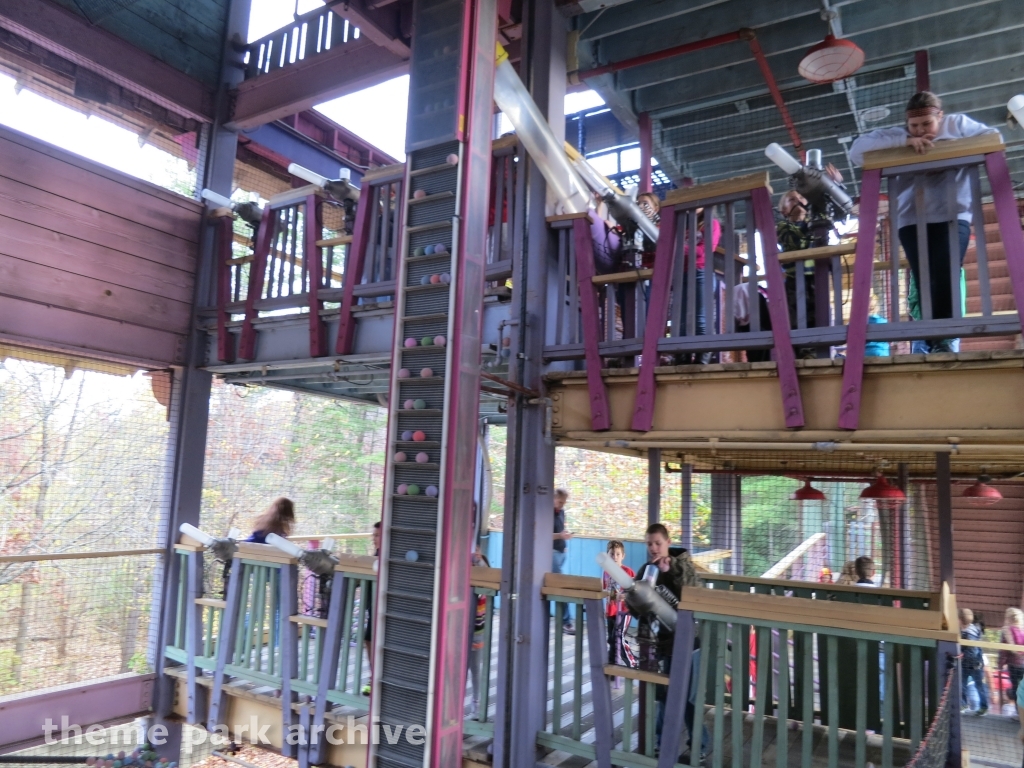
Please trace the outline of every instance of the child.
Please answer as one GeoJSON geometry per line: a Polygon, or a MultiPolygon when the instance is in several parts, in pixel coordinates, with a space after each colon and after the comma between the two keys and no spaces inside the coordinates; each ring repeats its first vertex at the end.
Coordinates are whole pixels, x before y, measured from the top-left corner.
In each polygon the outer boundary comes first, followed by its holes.
{"type": "Polygon", "coordinates": [[[248,542],[259,543],[263,544],[269,534],[273,533],[283,537],[288,537],[295,522],[294,503],[286,497],[279,497],[273,501],[269,507],[254,521],[252,534],[245,540],[248,542]]]}
{"type": "MultiPolygon", "coordinates": [[[[988,708],[988,695],[985,682],[984,659],[981,648],[974,646],[963,646],[962,651],[962,668],[963,676],[962,699],[962,711],[966,711],[968,706],[966,682],[973,679],[979,698],[979,708],[976,713],[980,716],[986,715],[988,708]]],[[[964,608],[959,611],[960,623],[960,635],[962,639],[977,641],[982,639],[982,633],[980,628],[974,621],[974,615],[971,609],[964,608]]]]}
{"type": "MultiPolygon", "coordinates": [[[[865,344],[865,357],[886,357],[890,355],[890,344],[887,342],[872,342],[870,341],[865,344]]],[[[877,296],[872,293],[869,300],[869,309],[868,324],[880,324],[888,322],[879,313],[879,302],[877,296]]]]}
{"type": "MultiPolygon", "coordinates": [[[[477,717],[479,713],[479,701],[481,652],[485,646],[487,597],[483,595],[475,595],[475,607],[472,624],[469,629],[469,638],[468,675],[472,688],[471,717],[477,717]]],[[[476,567],[490,567],[489,562],[478,545],[471,556],[471,566],[476,567]]]]}
{"type": "Polygon", "coordinates": [[[876,572],[873,560],[867,556],[861,556],[856,559],[855,564],[855,571],[857,578],[856,585],[875,587],[874,577],[876,572]]]}
{"type": "MultiPolygon", "coordinates": [[[[603,577],[603,588],[608,594],[606,611],[607,633],[609,649],[608,663],[613,665],[632,666],[630,662],[632,654],[626,643],[624,634],[630,622],[631,618],[623,597],[621,587],[605,572],[603,577]]],[[[623,541],[613,540],[607,544],[607,552],[614,562],[621,567],[631,577],[635,576],[634,570],[623,564],[625,553],[623,541]]],[[[613,687],[617,688],[621,687],[621,678],[614,677],[613,687]]]]}

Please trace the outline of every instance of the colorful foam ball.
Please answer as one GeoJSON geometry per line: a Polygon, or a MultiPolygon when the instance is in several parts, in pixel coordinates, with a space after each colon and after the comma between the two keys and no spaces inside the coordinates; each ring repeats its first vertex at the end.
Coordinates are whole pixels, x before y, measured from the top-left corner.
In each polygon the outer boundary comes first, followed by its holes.
{"type": "Polygon", "coordinates": [[[457,165],[459,161],[458,155],[454,153],[447,155],[446,162],[450,165],[457,165]]]}
{"type": "Polygon", "coordinates": [[[442,347],[446,345],[446,339],[444,335],[438,335],[433,338],[433,344],[437,346],[442,346],[442,347]]]}
{"type": "Polygon", "coordinates": [[[410,338],[405,339],[404,344],[405,347],[408,348],[416,347],[417,343],[416,339],[410,337],[410,338]]]}
{"type": "Polygon", "coordinates": [[[404,483],[397,485],[396,492],[399,495],[406,495],[408,491],[408,485],[404,483]]]}
{"type": "Polygon", "coordinates": [[[434,246],[434,254],[443,254],[447,253],[447,246],[443,243],[439,243],[434,246]]]}
{"type": "Polygon", "coordinates": [[[89,756],[86,761],[87,765],[91,766],[95,765],[96,761],[95,757],[89,756]]]}
{"type": "Polygon", "coordinates": [[[427,195],[426,191],[422,189],[418,189],[414,191],[413,196],[414,199],[424,199],[427,195]]]}
{"type": "Polygon", "coordinates": [[[424,336],[420,341],[420,346],[424,346],[424,347],[433,345],[434,339],[429,336],[424,336]]]}
{"type": "Polygon", "coordinates": [[[440,275],[438,274],[434,274],[429,277],[429,282],[432,284],[439,284],[440,282],[440,275]]]}
{"type": "Polygon", "coordinates": [[[117,755],[117,759],[122,761],[126,758],[126,753],[122,750],[117,755]]]}
{"type": "Polygon", "coordinates": [[[421,430],[418,430],[412,433],[412,441],[417,442],[421,442],[426,440],[426,436],[425,432],[421,430]]]}
{"type": "Polygon", "coordinates": [[[424,247],[424,254],[427,255],[433,255],[435,252],[435,247],[432,245],[428,245],[424,247]]]}
{"type": "Polygon", "coordinates": [[[429,463],[429,455],[425,452],[419,452],[414,459],[418,463],[429,463]]]}
{"type": "Polygon", "coordinates": [[[405,555],[405,559],[409,562],[414,562],[418,561],[418,553],[414,550],[409,550],[405,555]]]}
{"type": "Polygon", "coordinates": [[[406,410],[411,410],[414,408],[415,402],[413,399],[406,399],[403,404],[403,408],[406,410]]]}
{"type": "Polygon", "coordinates": [[[420,278],[420,285],[429,285],[431,281],[429,275],[425,275],[420,278]]]}
{"type": "Polygon", "coordinates": [[[413,434],[414,434],[412,430],[404,430],[401,435],[401,441],[408,442],[413,440],[413,434]]]}
{"type": "Polygon", "coordinates": [[[402,368],[398,371],[397,375],[399,379],[405,379],[411,377],[411,371],[406,368],[402,368]]]}
{"type": "Polygon", "coordinates": [[[438,487],[431,485],[426,488],[425,492],[428,497],[436,497],[438,494],[438,487]]]}
{"type": "Polygon", "coordinates": [[[416,399],[413,403],[413,409],[419,410],[424,409],[428,406],[424,399],[416,399]]]}
{"type": "Polygon", "coordinates": [[[424,378],[431,378],[434,374],[433,369],[429,367],[423,367],[420,372],[420,376],[424,378]]]}
{"type": "Polygon", "coordinates": [[[417,484],[409,484],[407,487],[407,491],[408,495],[419,495],[420,489],[417,484]]]}
{"type": "Polygon", "coordinates": [[[441,283],[446,284],[450,284],[451,280],[450,274],[446,273],[442,273],[440,276],[441,283]]]}
{"type": "Polygon", "coordinates": [[[413,252],[413,256],[417,257],[425,255],[424,248],[422,247],[416,247],[413,252]]]}
{"type": "Polygon", "coordinates": [[[400,451],[395,454],[394,459],[395,463],[403,463],[407,461],[407,455],[404,451],[400,451]]]}

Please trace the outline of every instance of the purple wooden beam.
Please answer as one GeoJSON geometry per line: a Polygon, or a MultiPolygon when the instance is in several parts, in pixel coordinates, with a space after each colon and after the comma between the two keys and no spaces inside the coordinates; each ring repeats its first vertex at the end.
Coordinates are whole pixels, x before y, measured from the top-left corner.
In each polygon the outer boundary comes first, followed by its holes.
{"type": "Polygon", "coordinates": [[[654,266],[650,284],[650,295],[643,347],[633,418],[631,426],[633,430],[645,432],[652,430],[656,392],[655,369],[659,362],[658,343],[664,336],[668,316],[675,257],[676,210],[674,206],[668,206],[661,211],[661,226],[656,249],[654,266]]]}
{"type": "MultiPolygon", "coordinates": [[[[292,563],[281,566],[279,586],[280,591],[279,600],[280,611],[279,616],[280,668],[281,680],[282,733],[288,734],[296,719],[293,704],[297,699],[296,692],[292,690],[292,680],[297,677],[298,663],[298,626],[290,617],[298,613],[298,567],[292,563]]],[[[294,745],[284,738],[281,749],[281,754],[286,757],[295,757],[294,745]]]]}
{"type": "Polygon", "coordinates": [[[599,350],[599,325],[597,291],[592,279],[595,274],[593,247],[588,217],[583,217],[573,220],[573,231],[578,281],[578,289],[582,319],[588,388],[591,408],[591,424],[594,431],[609,430],[611,425],[609,401],[606,388],[602,375],[602,361],[599,350]]]}
{"type": "Polygon", "coordinates": [[[862,390],[864,360],[875,243],[878,225],[877,218],[881,180],[881,169],[863,171],[860,210],[860,225],[856,249],[849,324],[847,330],[847,348],[844,366],[838,427],[855,431],[858,427],[862,390]]]}
{"type": "Polygon", "coordinates": [[[326,697],[338,674],[340,641],[342,632],[343,610],[346,600],[349,582],[341,571],[334,571],[327,617],[328,621],[322,648],[315,709],[311,734],[315,734],[308,753],[309,761],[315,765],[325,762],[327,757],[326,750],[327,740],[322,737],[325,715],[332,705],[326,697]]]}
{"type": "Polygon", "coordinates": [[[213,122],[213,91],[202,83],[116,36],[90,23],[82,16],[59,7],[55,2],[0,2],[0,25],[75,64],[98,73],[122,87],[144,97],[165,108],[203,122],[213,122]]]}
{"type": "MultiPolygon", "coordinates": [[[[658,768],[671,768],[675,765],[679,751],[679,741],[684,719],[686,705],[689,695],[694,639],[694,617],[692,611],[680,610],[677,615],[677,627],[673,642],[672,665],[669,678],[661,745],[658,763],[658,768]]],[[[690,734],[692,748],[700,751],[702,738],[704,709],[702,702],[697,702],[695,707],[694,728],[695,733],[690,734]]]]}
{"type": "Polygon", "coordinates": [[[309,307],[310,357],[319,357],[327,354],[326,327],[320,315],[324,303],[318,298],[323,279],[323,258],[321,249],[317,244],[323,233],[321,201],[317,195],[311,194],[306,198],[305,211],[306,220],[304,230],[304,256],[308,271],[309,285],[308,289],[309,307]]]}
{"type": "Polygon", "coordinates": [[[245,569],[241,560],[234,560],[229,578],[227,596],[218,631],[217,656],[210,699],[207,726],[208,731],[213,732],[226,712],[227,696],[223,689],[226,678],[225,667],[230,663],[234,656],[236,633],[239,619],[241,603],[240,592],[245,569]]]}
{"type": "Polygon", "coordinates": [[[653,188],[652,169],[653,130],[650,113],[644,112],[638,116],[640,154],[639,193],[651,192],[653,188]]]}
{"type": "Polygon", "coordinates": [[[195,603],[202,595],[203,563],[203,551],[192,551],[187,554],[187,578],[186,605],[179,607],[186,615],[186,633],[185,642],[187,674],[187,722],[192,725],[199,723],[202,716],[203,704],[206,699],[206,688],[197,685],[197,675],[202,675],[196,668],[195,660],[199,649],[202,645],[203,621],[204,607],[195,603]]]}
{"type": "MultiPolygon", "coordinates": [[[[343,275],[343,297],[340,310],[339,328],[335,350],[338,355],[351,354],[354,339],[356,322],[352,312],[355,304],[354,290],[363,273],[366,251],[370,244],[371,215],[379,193],[377,188],[371,185],[367,185],[362,191],[357,209],[352,241],[348,249],[343,275]]],[[[401,200],[403,185],[399,189],[396,199],[401,200]]],[[[395,232],[400,232],[400,222],[395,221],[395,232]]],[[[397,267],[393,274],[397,274],[397,267]]]]}
{"type": "Polygon", "coordinates": [[[611,768],[611,757],[613,730],[612,704],[608,678],[604,673],[604,662],[608,654],[608,645],[603,600],[595,599],[584,599],[584,605],[590,665],[594,722],[596,760],[598,768],[611,768]]]}
{"type": "Polygon", "coordinates": [[[256,339],[256,331],[253,323],[259,314],[254,305],[259,299],[262,292],[264,277],[271,244],[276,230],[277,214],[268,204],[264,209],[254,249],[254,259],[250,268],[244,319],[239,343],[238,356],[244,360],[251,360],[255,357],[256,339]]]}
{"type": "Polygon", "coordinates": [[[58,738],[62,717],[67,717],[68,723],[80,725],[83,729],[92,724],[120,721],[149,712],[151,703],[155,674],[124,674],[72,686],[60,686],[23,696],[12,697],[0,702],[0,755],[44,743],[46,736],[43,727],[48,717],[59,728],[54,736],[58,738]]]}
{"type": "MultiPolygon", "coordinates": [[[[751,195],[756,229],[761,237],[768,292],[768,304],[771,320],[778,373],[782,394],[784,417],[787,428],[802,428],[805,423],[801,397],[790,333],[790,324],[783,274],[778,257],[776,232],[770,197],[766,188],[753,189],[751,195]]],[[[752,296],[751,301],[756,312],[756,302],[752,296]]]]}
{"type": "MultiPolygon", "coordinates": [[[[1004,151],[1000,151],[986,155],[986,169],[992,191],[1000,233],[1002,239],[1016,307],[1020,315],[1024,316],[1024,232],[1022,228],[1004,151]]],[[[976,237],[984,238],[984,222],[975,222],[976,237]]]]}
{"type": "Polygon", "coordinates": [[[232,267],[229,263],[232,257],[233,227],[233,216],[223,216],[217,222],[215,257],[217,261],[215,273],[217,277],[217,352],[219,362],[231,363],[235,361],[234,337],[227,331],[227,323],[230,319],[227,305],[231,303],[231,277],[232,267]]]}

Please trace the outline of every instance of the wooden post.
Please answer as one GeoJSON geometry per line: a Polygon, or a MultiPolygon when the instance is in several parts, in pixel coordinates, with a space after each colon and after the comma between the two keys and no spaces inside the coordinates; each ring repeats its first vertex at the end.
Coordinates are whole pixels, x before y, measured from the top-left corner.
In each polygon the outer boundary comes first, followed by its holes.
{"type": "Polygon", "coordinates": [[[241,560],[235,559],[229,578],[226,603],[218,633],[217,657],[210,700],[207,730],[213,732],[217,726],[221,724],[221,716],[226,710],[226,695],[222,689],[226,678],[225,667],[233,659],[240,609],[240,593],[245,570],[241,560]]]}
{"type": "Polygon", "coordinates": [[[936,476],[939,541],[939,552],[940,584],[947,584],[951,593],[955,594],[956,590],[953,548],[954,540],[952,518],[950,455],[946,453],[936,453],[936,476]]]}
{"type": "Polygon", "coordinates": [[[592,279],[595,274],[593,248],[588,219],[585,215],[573,220],[573,231],[580,303],[582,316],[587,378],[591,410],[591,424],[594,431],[610,430],[611,422],[607,390],[602,375],[603,362],[599,352],[598,301],[596,289],[592,279]]]}
{"type": "MultiPolygon", "coordinates": [[[[677,626],[673,641],[672,663],[666,700],[664,704],[664,718],[659,756],[657,768],[671,768],[675,765],[679,752],[679,741],[689,694],[694,640],[694,617],[692,611],[680,610],[677,615],[677,626]]],[[[692,748],[700,752],[704,711],[702,702],[697,701],[693,727],[694,733],[690,734],[692,748]]]]}
{"type": "Polygon", "coordinates": [[[202,596],[203,556],[202,551],[189,551],[187,557],[187,589],[185,595],[186,604],[182,608],[186,617],[186,633],[187,705],[187,722],[194,725],[200,722],[203,710],[208,703],[207,688],[197,685],[197,672],[195,660],[202,643],[203,622],[202,622],[204,607],[196,604],[196,599],[202,596]]]}
{"type": "MultiPolygon", "coordinates": [[[[339,328],[335,351],[340,355],[351,354],[355,331],[355,320],[352,311],[355,304],[354,289],[363,271],[366,252],[372,235],[370,226],[371,216],[377,202],[378,189],[368,184],[366,189],[362,190],[356,214],[352,241],[348,249],[344,271],[343,297],[340,311],[339,328]]],[[[396,220],[395,232],[399,232],[399,224],[396,220]]],[[[397,264],[394,268],[394,274],[398,273],[397,264]]],[[[385,199],[385,206],[390,203],[385,199]]]]}
{"type": "MultiPolygon", "coordinates": [[[[281,647],[280,659],[282,722],[282,732],[287,737],[296,722],[295,713],[292,706],[297,696],[290,686],[297,675],[298,663],[297,657],[298,649],[297,625],[290,617],[298,612],[298,595],[297,591],[298,569],[296,564],[288,564],[281,567],[279,607],[279,635],[281,647]]],[[[289,739],[285,737],[282,742],[281,754],[286,757],[295,757],[294,744],[289,743],[289,739]]]]}
{"type": "MultiPolygon", "coordinates": [[[[608,678],[603,672],[604,663],[608,650],[608,643],[604,618],[603,599],[585,599],[583,606],[586,617],[586,626],[590,664],[591,690],[593,707],[596,759],[598,768],[611,768],[611,755],[613,732],[612,705],[608,678]]],[[[561,674],[560,670],[556,670],[554,674],[561,674]]]]}
{"type": "Polygon", "coordinates": [[[660,522],[661,488],[661,449],[648,449],[648,526],[660,522]]]}
{"type": "Polygon", "coordinates": [[[321,736],[326,714],[331,705],[327,699],[327,693],[332,688],[338,672],[340,642],[343,624],[349,620],[341,608],[345,605],[349,583],[342,572],[336,570],[333,575],[331,594],[327,617],[328,622],[322,646],[315,711],[313,715],[312,741],[309,751],[309,761],[317,766],[326,760],[326,740],[321,736]]]}
{"type": "Polygon", "coordinates": [[[653,191],[652,167],[653,132],[651,118],[648,111],[638,114],[638,119],[640,154],[639,193],[647,193],[653,191]]]}
{"type": "Polygon", "coordinates": [[[265,271],[272,240],[276,232],[277,213],[268,205],[264,207],[254,249],[254,259],[251,264],[245,308],[245,314],[239,343],[238,356],[245,361],[255,358],[256,340],[256,332],[253,321],[259,316],[254,304],[259,300],[262,291],[265,271]]]}
{"type": "Polygon", "coordinates": [[[683,548],[692,551],[694,511],[692,484],[692,475],[693,465],[688,463],[681,466],[681,510],[680,521],[681,533],[680,540],[683,548]]]}
{"type": "Polygon", "coordinates": [[[216,227],[216,244],[214,250],[216,262],[217,290],[217,352],[219,362],[231,363],[235,361],[234,339],[226,327],[230,317],[227,306],[231,301],[232,248],[233,234],[233,215],[219,217],[216,227]]]}
{"type": "Polygon", "coordinates": [[[321,201],[317,194],[311,194],[306,198],[305,209],[304,247],[304,258],[307,266],[309,311],[310,357],[319,357],[327,354],[326,327],[320,315],[324,303],[319,300],[319,291],[323,286],[323,258],[321,249],[316,243],[323,235],[321,201]]]}

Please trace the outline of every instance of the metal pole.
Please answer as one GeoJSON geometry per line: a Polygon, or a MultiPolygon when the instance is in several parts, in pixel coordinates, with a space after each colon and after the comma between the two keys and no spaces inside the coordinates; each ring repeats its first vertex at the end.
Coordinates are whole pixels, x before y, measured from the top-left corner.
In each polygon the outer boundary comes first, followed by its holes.
{"type": "Polygon", "coordinates": [[[951,593],[955,594],[956,590],[954,562],[951,487],[950,457],[948,453],[936,453],[936,478],[939,536],[940,585],[946,582],[951,593]]]}
{"type": "Polygon", "coordinates": [[[680,520],[681,534],[680,539],[683,547],[688,550],[692,550],[694,506],[693,501],[692,482],[693,464],[683,464],[681,474],[681,511],[680,520]]]}
{"type": "Polygon", "coordinates": [[[648,450],[648,526],[660,522],[661,488],[661,450],[656,448],[648,450]]]}
{"type": "Polygon", "coordinates": [[[898,486],[908,498],[897,504],[894,524],[895,528],[894,553],[896,561],[895,574],[895,586],[902,589],[907,589],[909,582],[908,570],[909,554],[908,510],[909,502],[909,465],[901,462],[898,466],[898,486]]]}
{"type": "Polygon", "coordinates": [[[929,55],[927,49],[915,51],[915,87],[918,92],[931,90],[930,89],[929,55]]]}
{"type": "Polygon", "coordinates": [[[652,159],[653,137],[652,121],[649,113],[643,112],[638,117],[640,156],[639,185],[639,193],[651,192],[653,188],[652,171],[652,159]]]}

